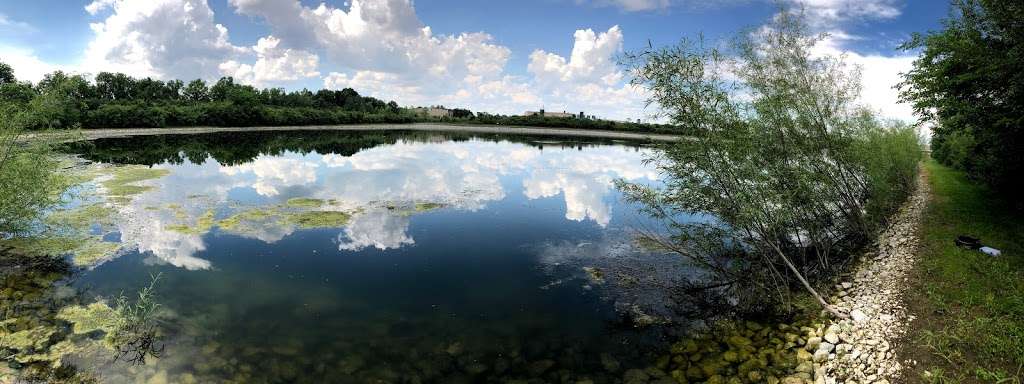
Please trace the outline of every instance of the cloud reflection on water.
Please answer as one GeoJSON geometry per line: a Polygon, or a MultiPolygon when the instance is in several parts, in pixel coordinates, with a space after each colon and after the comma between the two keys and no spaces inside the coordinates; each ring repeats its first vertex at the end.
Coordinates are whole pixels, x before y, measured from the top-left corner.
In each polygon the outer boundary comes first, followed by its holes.
{"type": "MultiPolygon", "coordinates": [[[[523,144],[472,140],[437,142],[400,142],[362,150],[351,156],[289,153],[279,156],[264,155],[249,163],[224,167],[211,159],[202,164],[161,165],[172,170],[171,175],[157,181],[158,188],[139,197],[122,210],[130,219],[121,224],[122,241],[167,263],[191,270],[211,268],[211,263],[194,255],[206,249],[201,233],[188,234],[169,230],[167,226],[182,222],[194,224],[205,211],[213,209],[220,213],[218,218],[245,208],[246,204],[260,206],[285,204],[289,198],[314,198],[332,202],[330,208],[354,213],[351,220],[337,236],[340,251],[355,251],[371,247],[382,250],[395,249],[416,243],[408,233],[411,211],[386,208],[421,203],[437,203],[456,210],[474,211],[506,198],[508,181],[521,185],[523,195],[529,199],[549,198],[561,195],[565,205],[565,218],[574,221],[589,221],[606,228],[612,220],[612,206],[607,200],[614,189],[613,180],[620,178],[633,181],[654,181],[658,177],[656,170],[642,163],[649,150],[617,146],[599,146],[580,149],[547,146],[543,150],[523,144]],[[169,203],[182,205],[177,218],[153,207],[169,203]]],[[[281,240],[297,230],[294,225],[269,222],[239,235],[271,243],[281,240]]]]}

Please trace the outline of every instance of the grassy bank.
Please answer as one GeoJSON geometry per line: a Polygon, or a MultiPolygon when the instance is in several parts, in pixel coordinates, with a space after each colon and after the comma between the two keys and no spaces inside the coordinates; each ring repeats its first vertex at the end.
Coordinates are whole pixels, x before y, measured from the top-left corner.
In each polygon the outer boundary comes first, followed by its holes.
{"type": "Polygon", "coordinates": [[[1024,214],[1011,208],[1012,203],[999,199],[989,190],[970,181],[961,173],[930,160],[925,163],[933,193],[922,223],[918,265],[911,277],[911,289],[908,301],[909,311],[916,316],[899,360],[916,360],[917,364],[909,367],[902,382],[954,383],[1021,383],[1024,378],[1024,252],[1024,214]],[[968,235],[980,238],[984,244],[1002,250],[1002,255],[998,257],[956,247],[953,240],[959,235],[968,235]]]}

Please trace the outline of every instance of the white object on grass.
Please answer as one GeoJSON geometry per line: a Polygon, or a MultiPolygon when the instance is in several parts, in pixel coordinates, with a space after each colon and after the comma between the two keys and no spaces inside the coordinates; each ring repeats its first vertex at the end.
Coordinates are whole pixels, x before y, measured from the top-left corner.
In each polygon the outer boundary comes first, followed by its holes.
{"type": "Polygon", "coordinates": [[[986,247],[981,247],[979,250],[982,252],[992,256],[999,256],[1001,253],[1001,251],[997,249],[985,246],[986,247]]]}

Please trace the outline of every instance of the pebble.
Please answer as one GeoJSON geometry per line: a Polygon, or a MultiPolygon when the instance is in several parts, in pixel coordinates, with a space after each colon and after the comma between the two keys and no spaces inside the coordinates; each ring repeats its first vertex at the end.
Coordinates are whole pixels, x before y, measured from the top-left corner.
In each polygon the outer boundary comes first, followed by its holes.
{"type": "Polygon", "coordinates": [[[824,339],[827,342],[834,345],[839,343],[839,338],[837,334],[835,333],[830,332],[825,334],[824,339]]]}
{"type": "Polygon", "coordinates": [[[834,321],[826,326],[822,340],[816,345],[812,359],[815,363],[815,369],[822,368],[825,374],[815,376],[815,383],[863,383],[886,384],[898,376],[903,367],[890,350],[891,345],[905,335],[910,318],[902,304],[902,294],[906,288],[907,274],[913,267],[917,242],[916,232],[929,194],[928,185],[922,173],[918,180],[917,189],[894,217],[890,225],[878,238],[877,248],[866,254],[850,278],[836,285],[836,289],[844,294],[837,295],[832,304],[841,312],[848,313],[850,318],[834,321]]]}

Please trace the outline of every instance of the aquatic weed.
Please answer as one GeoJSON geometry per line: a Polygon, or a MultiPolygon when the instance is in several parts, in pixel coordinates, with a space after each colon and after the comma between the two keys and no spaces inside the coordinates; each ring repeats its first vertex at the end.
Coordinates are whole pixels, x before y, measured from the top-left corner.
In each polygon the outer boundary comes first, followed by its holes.
{"type": "Polygon", "coordinates": [[[115,330],[109,339],[116,349],[114,360],[123,360],[133,365],[144,365],[147,355],[158,359],[163,355],[164,347],[160,342],[159,325],[155,315],[160,305],[156,300],[154,289],[162,274],[151,275],[151,281],[149,285],[138,292],[138,299],[133,303],[129,302],[128,297],[122,292],[117,299],[115,309],[117,315],[115,330]]]}

